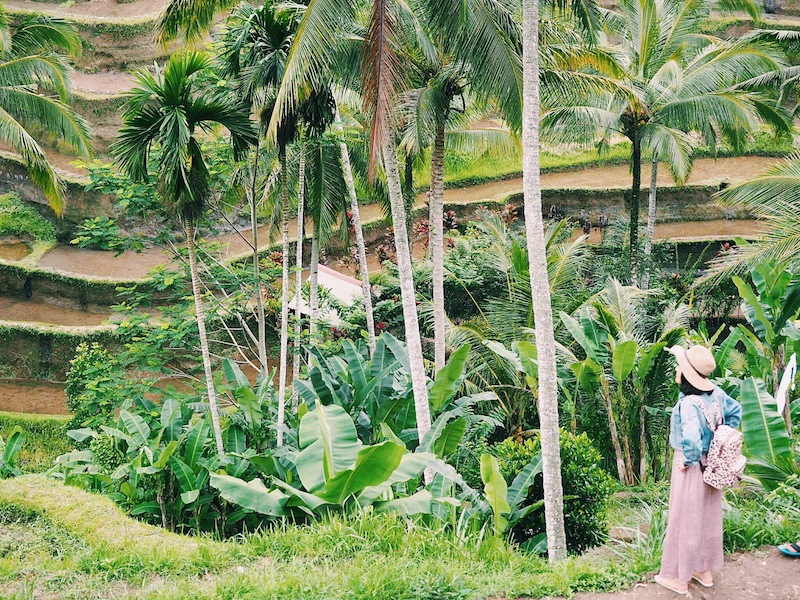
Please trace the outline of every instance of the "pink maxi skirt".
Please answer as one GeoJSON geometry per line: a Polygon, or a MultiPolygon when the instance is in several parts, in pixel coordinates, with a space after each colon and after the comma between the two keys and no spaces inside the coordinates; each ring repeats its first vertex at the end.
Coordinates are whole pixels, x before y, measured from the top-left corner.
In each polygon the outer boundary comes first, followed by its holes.
{"type": "Polygon", "coordinates": [[[708,485],[703,481],[701,468],[699,464],[682,471],[681,467],[684,461],[682,453],[676,449],[673,462],[668,512],[668,524],[663,546],[660,576],[682,582],[689,582],[694,572],[719,571],[723,566],[723,541],[722,492],[708,485]]]}

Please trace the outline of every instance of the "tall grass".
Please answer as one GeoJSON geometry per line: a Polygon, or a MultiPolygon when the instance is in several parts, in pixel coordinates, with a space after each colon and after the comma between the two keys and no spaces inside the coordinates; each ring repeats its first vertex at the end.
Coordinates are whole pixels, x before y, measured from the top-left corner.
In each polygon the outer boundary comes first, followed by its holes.
{"type": "Polygon", "coordinates": [[[31,473],[44,471],[53,466],[56,457],[69,451],[74,447],[71,440],[66,434],[69,416],[28,414],[8,412],[0,412],[0,436],[7,438],[11,431],[17,426],[21,427],[26,440],[16,460],[18,467],[24,472],[31,473]]]}

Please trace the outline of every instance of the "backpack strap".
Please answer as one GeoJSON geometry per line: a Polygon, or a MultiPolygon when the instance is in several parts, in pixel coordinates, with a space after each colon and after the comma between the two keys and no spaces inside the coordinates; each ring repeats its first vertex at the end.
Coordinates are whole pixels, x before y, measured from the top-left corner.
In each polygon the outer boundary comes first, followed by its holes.
{"type": "Polygon", "coordinates": [[[709,412],[709,408],[703,402],[699,396],[692,396],[694,403],[701,411],[706,419],[710,429],[715,432],[718,426],[723,423],[719,403],[714,404],[715,409],[714,414],[709,412]]]}

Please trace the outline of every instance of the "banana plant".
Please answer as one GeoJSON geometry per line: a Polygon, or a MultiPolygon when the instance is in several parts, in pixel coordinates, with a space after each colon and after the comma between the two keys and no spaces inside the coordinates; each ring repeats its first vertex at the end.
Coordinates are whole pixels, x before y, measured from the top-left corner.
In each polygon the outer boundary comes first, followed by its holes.
{"type": "Polygon", "coordinates": [[[481,477],[484,484],[484,492],[485,504],[491,509],[493,531],[497,535],[502,535],[513,528],[516,524],[533,512],[543,506],[543,500],[525,506],[521,505],[528,495],[530,487],[534,484],[535,478],[542,472],[541,455],[537,455],[529,464],[525,466],[508,486],[500,471],[497,459],[489,454],[483,454],[480,461],[481,477]]]}
{"type": "Polygon", "coordinates": [[[465,366],[470,347],[466,344],[453,352],[445,366],[428,385],[430,407],[434,423],[422,441],[418,439],[407,351],[404,345],[390,334],[384,333],[378,339],[371,359],[367,356],[366,348],[357,346],[348,340],[343,341],[343,356],[324,357],[318,350],[312,349],[313,364],[307,380],[297,380],[294,385],[303,401],[310,407],[334,404],[343,407],[355,422],[359,438],[368,443],[376,443],[387,438],[404,447],[420,449],[425,452],[432,452],[444,459],[456,450],[466,430],[469,419],[486,418],[471,413],[470,408],[479,402],[497,399],[494,393],[483,393],[467,397],[459,396],[465,376],[465,366]]]}
{"type": "Polygon", "coordinates": [[[359,436],[367,442],[372,443],[384,439],[380,423],[386,423],[396,434],[415,427],[414,405],[406,351],[402,343],[386,332],[377,339],[376,346],[370,359],[366,347],[353,344],[350,340],[344,340],[342,356],[325,357],[316,347],[311,349],[312,363],[307,380],[296,380],[294,386],[301,400],[312,409],[319,405],[335,404],[344,408],[357,424],[359,436]]]}
{"type": "Polygon", "coordinates": [[[742,427],[745,443],[745,452],[748,457],[747,474],[768,491],[772,491],[790,478],[800,476],[800,459],[792,448],[792,441],[786,430],[782,416],[778,413],[776,400],[769,393],[764,382],[756,378],[750,377],[743,380],[740,387],[739,399],[743,410],[742,427]]]}
{"type": "MultiPolygon", "coordinates": [[[[742,309],[751,329],[739,324],[739,338],[745,349],[745,356],[749,372],[762,379],[770,390],[777,390],[787,357],[800,348],[800,328],[794,323],[800,313],[800,277],[793,274],[782,264],[775,261],[762,261],[751,270],[751,277],[755,289],[739,277],[732,278],[742,299],[742,309]]],[[[791,435],[791,413],[788,404],[783,415],[787,429],[791,435]]]]}
{"type": "Polygon", "coordinates": [[[257,477],[248,481],[221,471],[210,474],[210,484],[227,500],[243,508],[271,517],[300,512],[312,516],[331,512],[374,506],[377,511],[395,510],[406,514],[429,513],[431,509],[431,495],[424,490],[416,491],[419,475],[435,457],[431,452],[409,452],[401,445],[393,441],[385,441],[369,445],[360,441],[354,421],[344,408],[336,404],[319,404],[301,417],[298,434],[298,452],[293,456],[298,482],[287,482],[273,475],[268,483],[257,477]]]}
{"type": "Polygon", "coordinates": [[[23,445],[25,440],[21,426],[17,426],[12,429],[7,442],[0,435],[0,479],[16,476],[22,474],[15,462],[16,457],[23,445]]]}

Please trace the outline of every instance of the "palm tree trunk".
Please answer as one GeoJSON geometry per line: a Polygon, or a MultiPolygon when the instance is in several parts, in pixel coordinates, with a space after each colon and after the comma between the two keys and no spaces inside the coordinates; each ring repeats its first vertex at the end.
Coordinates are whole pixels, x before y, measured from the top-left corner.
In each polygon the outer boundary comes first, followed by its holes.
{"type": "Polygon", "coordinates": [[[639,260],[639,243],[638,238],[639,216],[639,208],[641,181],[641,135],[639,129],[634,129],[632,137],[633,150],[632,153],[632,177],[633,177],[630,200],[630,264],[631,284],[635,286],[638,282],[639,260]]]}
{"type": "Polygon", "coordinates": [[[280,347],[279,383],[278,400],[277,431],[277,446],[283,446],[283,428],[285,421],[285,399],[287,383],[288,347],[289,281],[290,283],[289,270],[289,178],[286,153],[286,147],[280,147],[279,158],[281,164],[282,192],[282,281],[280,347]]]}
{"type": "Polygon", "coordinates": [[[525,221],[538,362],[539,388],[538,394],[546,529],[549,561],[563,560],[566,556],[559,432],[557,377],[553,319],[547,270],[546,251],[542,216],[539,139],[539,67],[538,0],[523,0],[523,180],[525,221]]]}
{"type": "Polygon", "coordinates": [[[437,373],[444,368],[446,355],[445,336],[445,324],[446,316],[445,312],[443,283],[444,273],[444,248],[443,213],[445,134],[445,124],[443,118],[436,126],[436,131],[431,163],[431,196],[429,210],[430,247],[432,262],[434,325],[435,369],[437,373]]]}
{"type": "Polygon", "coordinates": [[[302,323],[300,309],[301,302],[304,235],[304,222],[305,218],[304,209],[305,165],[305,148],[301,146],[299,166],[299,182],[297,217],[296,251],[295,266],[296,270],[295,285],[295,311],[293,361],[293,381],[299,379],[301,355],[300,351],[301,345],[301,335],[302,323]]]}
{"type": "MultiPolygon", "coordinates": [[[[345,181],[350,199],[351,219],[355,235],[358,255],[360,277],[362,285],[362,292],[365,310],[370,353],[375,350],[375,323],[365,245],[359,207],[348,149],[346,143],[342,141],[340,145],[341,157],[345,181]]],[[[337,133],[341,133],[341,119],[337,106],[336,115],[337,133]]]]}
{"type": "MultiPolygon", "coordinates": [[[[316,333],[316,323],[319,301],[319,286],[318,282],[319,266],[320,241],[319,236],[319,228],[318,224],[314,224],[314,228],[312,236],[309,282],[310,288],[309,304],[310,308],[309,321],[309,346],[313,346],[316,333]]],[[[310,363],[310,353],[307,361],[310,363]]]]}
{"type": "Polygon", "coordinates": [[[413,170],[413,154],[406,154],[405,158],[404,167],[405,173],[403,193],[404,205],[406,216],[406,226],[407,238],[411,245],[411,238],[413,231],[413,213],[415,201],[413,170]]]}
{"type": "Polygon", "coordinates": [[[253,269],[256,286],[256,297],[258,340],[258,354],[262,377],[266,377],[268,369],[266,347],[266,324],[261,284],[258,227],[256,192],[256,186],[260,145],[256,144],[255,157],[253,167],[250,199],[251,205],[251,226],[253,241],[253,269]]]}
{"type": "Polygon", "coordinates": [[[648,200],[647,235],[644,248],[644,253],[646,264],[646,269],[643,275],[642,285],[642,289],[649,289],[650,273],[651,264],[649,260],[652,253],[653,240],[654,236],[654,228],[656,217],[656,204],[657,184],[658,162],[657,154],[653,156],[651,178],[648,200]]]}
{"type": "MultiPolygon", "coordinates": [[[[403,310],[406,341],[408,349],[418,434],[420,441],[430,429],[431,421],[425,370],[423,358],[412,270],[411,254],[406,227],[406,214],[400,181],[400,177],[396,152],[394,145],[394,133],[392,130],[383,141],[382,151],[393,220],[398,271],[403,310]]],[[[426,471],[426,484],[432,475],[426,471]]]]}
{"type": "Polygon", "coordinates": [[[217,451],[220,456],[224,454],[216,392],[214,387],[207,333],[206,329],[204,308],[200,286],[194,237],[194,226],[187,218],[185,226],[193,295],[200,342],[203,364],[212,423],[217,451]]]}

